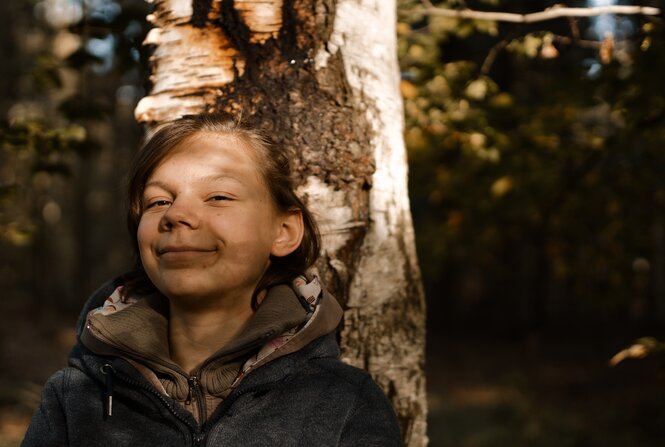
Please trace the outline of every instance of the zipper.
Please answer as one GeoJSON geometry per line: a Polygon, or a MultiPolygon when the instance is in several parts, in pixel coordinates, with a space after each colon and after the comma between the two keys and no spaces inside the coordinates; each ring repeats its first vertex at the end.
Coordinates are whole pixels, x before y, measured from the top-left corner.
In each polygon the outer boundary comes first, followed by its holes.
{"type": "MultiPolygon", "coordinates": [[[[205,432],[202,430],[197,430],[188,420],[178,413],[178,412],[168,400],[159,392],[148,385],[138,381],[130,377],[118,372],[114,369],[112,369],[113,373],[121,380],[131,386],[139,388],[150,393],[158,398],[176,418],[186,425],[192,431],[192,440],[194,446],[200,446],[205,438],[205,432]]],[[[109,369],[113,367],[108,363],[105,365],[109,365],[109,369]]]]}
{"type": "MultiPolygon", "coordinates": [[[[209,359],[198,368],[198,375],[190,376],[179,369],[187,379],[189,387],[186,403],[191,403],[192,398],[197,399],[200,427],[194,427],[187,419],[180,415],[177,411],[165,397],[151,386],[140,382],[122,373],[118,373],[109,362],[100,367],[110,374],[105,374],[107,391],[107,415],[112,416],[113,388],[111,373],[129,385],[139,388],[157,397],[175,417],[187,426],[192,431],[192,441],[194,446],[198,446],[205,441],[206,432],[213,419],[218,420],[221,415],[240,395],[265,387],[257,386],[249,388],[231,399],[234,393],[228,396],[214,413],[209,421],[205,419],[206,407],[202,406],[203,397],[198,377],[209,364],[219,360],[219,358],[209,359]]],[[[263,344],[268,339],[275,335],[275,331],[271,330],[255,341],[242,349],[239,353],[245,353],[263,344]]],[[[95,339],[106,346],[106,343],[94,334],[95,329],[88,323],[88,328],[95,339]]],[[[162,362],[157,362],[172,369],[172,365],[166,365],[162,362]]],[[[120,354],[125,352],[119,349],[120,354]]],[[[233,385],[238,385],[236,380],[233,385]]]]}
{"type": "Polygon", "coordinates": [[[189,389],[187,398],[185,402],[187,404],[191,404],[192,400],[196,401],[198,412],[200,424],[203,425],[206,420],[206,408],[202,393],[200,384],[196,375],[194,375],[187,378],[189,389]]]}
{"type": "MultiPolygon", "coordinates": [[[[264,383],[250,387],[238,393],[231,393],[221,404],[209,420],[205,421],[198,431],[188,420],[179,414],[170,402],[160,393],[149,385],[145,384],[112,369],[113,373],[121,380],[130,385],[142,389],[155,396],[162,402],[173,415],[191,430],[193,446],[197,447],[203,445],[208,431],[213,422],[217,422],[223,413],[242,395],[262,390],[267,390],[274,388],[273,384],[268,384],[264,383]]],[[[200,403],[201,390],[196,376],[190,377],[195,380],[189,383],[196,384],[195,390],[190,388],[190,392],[194,392],[195,397],[200,403]]],[[[111,364],[106,364],[111,368],[111,364]]]]}
{"type": "Polygon", "coordinates": [[[193,434],[193,445],[196,446],[200,446],[203,442],[205,438],[205,434],[202,432],[198,433],[193,434]]]}
{"type": "MultiPolygon", "coordinates": [[[[197,371],[192,376],[185,374],[188,384],[188,394],[185,402],[187,405],[191,404],[192,400],[196,400],[201,429],[201,433],[205,432],[204,427],[208,426],[207,413],[207,407],[205,403],[199,379],[210,364],[216,362],[222,357],[210,358],[200,365],[197,371]]],[[[264,344],[267,339],[274,337],[276,331],[270,330],[257,340],[245,347],[241,352],[249,351],[264,344]]],[[[238,378],[236,378],[232,384],[232,387],[237,386],[238,378]]],[[[228,396],[222,403],[221,408],[228,399],[228,396]]],[[[238,375],[243,376],[245,372],[241,371],[238,375]]],[[[217,411],[212,414],[221,414],[217,411]]]]}

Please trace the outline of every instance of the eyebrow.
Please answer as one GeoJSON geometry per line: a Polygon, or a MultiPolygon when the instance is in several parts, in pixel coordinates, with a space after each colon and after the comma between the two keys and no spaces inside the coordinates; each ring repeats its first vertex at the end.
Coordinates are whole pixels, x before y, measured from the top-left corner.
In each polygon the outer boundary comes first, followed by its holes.
{"type": "MultiPolygon", "coordinates": [[[[198,180],[203,183],[216,181],[223,180],[232,180],[243,185],[244,183],[239,176],[232,173],[226,173],[220,174],[202,177],[198,180]]],[[[152,180],[145,183],[144,190],[149,187],[154,186],[167,190],[169,189],[168,183],[158,180],[152,180]]]]}

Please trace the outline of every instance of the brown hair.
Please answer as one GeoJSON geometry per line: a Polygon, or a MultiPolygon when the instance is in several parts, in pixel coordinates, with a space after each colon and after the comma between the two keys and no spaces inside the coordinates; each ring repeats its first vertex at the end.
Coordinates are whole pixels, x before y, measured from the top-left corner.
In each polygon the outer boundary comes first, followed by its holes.
{"type": "Polygon", "coordinates": [[[135,271],[127,276],[125,287],[125,295],[151,293],[156,289],[143,270],[138,251],[137,231],[143,208],[142,200],[145,184],[157,166],[182,142],[200,132],[208,132],[237,137],[254,149],[259,171],[277,209],[282,212],[299,210],[303,216],[304,232],[302,241],[298,248],[288,255],[281,257],[272,257],[268,269],[260,279],[252,296],[252,308],[258,307],[257,296],[259,292],[281,283],[288,283],[314,263],[319,256],[320,238],[315,220],[305,205],[295,193],[288,152],[284,146],[277,144],[263,132],[226,114],[217,113],[213,114],[188,115],[171,122],[158,129],[144,144],[132,163],[128,178],[128,212],[127,221],[136,257],[135,271]]]}

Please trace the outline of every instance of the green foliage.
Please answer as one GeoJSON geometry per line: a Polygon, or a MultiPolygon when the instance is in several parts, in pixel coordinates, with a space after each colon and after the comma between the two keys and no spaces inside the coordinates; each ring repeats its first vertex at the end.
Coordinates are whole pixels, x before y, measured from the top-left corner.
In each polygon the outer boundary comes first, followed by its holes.
{"type": "MultiPolygon", "coordinates": [[[[661,21],[647,22],[637,18],[639,29],[630,41],[575,45],[573,38],[555,40],[568,29],[556,24],[548,30],[413,16],[404,11],[398,29],[406,118],[405,136],[410,158],[410,185],[421,263],[430,293],[434,311],[444,308],[459,318],[465,311],[507,324],[541,324],[545,319],[593,318],[647,318],[656,315],[656,275],[665,275],[657,253],[664,248],[657,235],[665,223],[665,185],[662,179],[665,162],[665,87],[661,79],[665,66],[665,28],[661,21]]],[[[496,6],[506,11],[518,6],[502,2],[496,6]]]]}
{"type": "Polygon", "coordinates": [[[37,55],[34,59],[34,66],[31,74],[37,91],[44,92],[62,87],[62,82],[59,70],[60,66],[56,58],[51,53],[43,53],[37,55]]]}
{"type": "Polygon", "coordinates": [[[81,152],[92,144],[87,137],[86,129],[79,125],[73,124],[62,127],[53,127],[37,120],[28,120],[11,125],[5,122],[0,127],[0,158],[3,162],[2,175],[0,183],[0,240],[5,240],[13,245],[22,246],[30,244],[39,223],[30,207],[24,206],[38,189],[39,176],[70,176],[71,153],[81,152]]]}
{"type": "MultiPolygon", "coordinates": [[[[111,90],[110,95],[99,91],[92,93],[76,85],[88,76],[103,76],[113,68],[126,78],[125,83],[138,82],[139,60],[143,57],[141,43],[148,27],[145,21],[146,7],[140,3],[106,0],[87,4],[83,15],[77,23],[70,23],[68,28],[50,23],[44,13],[41,21],[24,30],[22,34],[34,34],[33,44],[25,51],[18,50],[23,72],[17,72],[18,78],[4,81],[24,86],[15,104],[9,107],[9,116],[0,118],[0,239],[14,245],[25,246],[31,243],[33,236],[48,217],[48,213],[33,202],[44,202],[45,190],[54,178],[64,179],[71,176],[78,160],[98,150],[101,146],[90,129],[107,121],[114,112],[115,91],[111,90]],[[97,39],[108,39],[113,43],[109,51],[101,52],[87,44],[97,39]]],[[[41,3],[42,8],[54,7],[41,3]]]]}
{"type": "Polygon", "coordinates": [[[23,153],[34,154],[43,162],[52,157],[57,156],[80,145],[86,138],[86,131],[84,127],[75,124],[64,127],[51,128],[38,121],[28,120],[9,126],[6,122],[0,132],[0,138],[3,150],[12,153],[19,154],[23,153]]]}

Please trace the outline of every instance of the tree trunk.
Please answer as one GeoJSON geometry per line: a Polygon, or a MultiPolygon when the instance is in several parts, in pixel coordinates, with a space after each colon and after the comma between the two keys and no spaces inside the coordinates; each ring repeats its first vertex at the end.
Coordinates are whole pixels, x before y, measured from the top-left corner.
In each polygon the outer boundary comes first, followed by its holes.
{"type": "Polygon", "coordinates": [[[402,105],[398,90],[394,0],[157,0],[154,12],[148,18],[154,26],[145,43],[154,46],[150,94],[139,103],[135,112],[138,120],[151,126],[186,114],[222,110],[253,117],[278,141],[294,149],[294,165],[300,192],[318,219],[323,237],[322,257],[317,266],[323,280],[345,308],[344,324],[340,335],[344,361],[368,370],[391,398],[399,418],[406,446],[426,446],[426,405],[424,375],[425,304],[417,260],[407,190],[407,167],[402,134],[402,105]]]}

